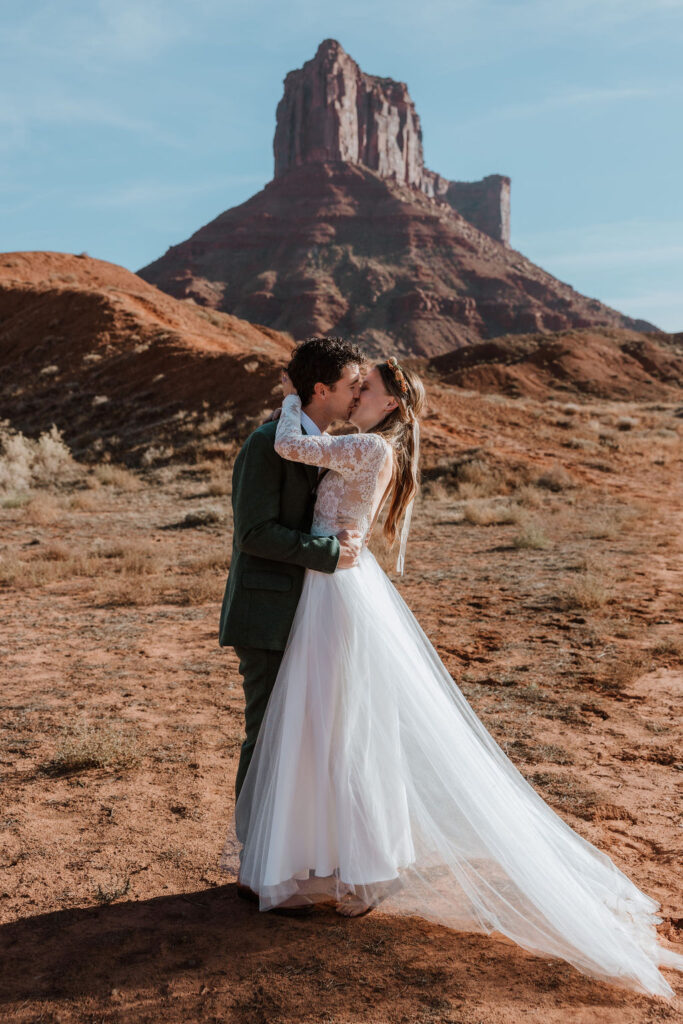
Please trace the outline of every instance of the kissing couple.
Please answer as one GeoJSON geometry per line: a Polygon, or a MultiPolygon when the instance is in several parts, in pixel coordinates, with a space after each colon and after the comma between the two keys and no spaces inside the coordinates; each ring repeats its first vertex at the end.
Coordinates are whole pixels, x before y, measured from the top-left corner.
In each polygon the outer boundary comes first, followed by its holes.
{"type": "Polygon", "coordinates": [[[235,646],[243,678],[246,728],[236,779],[236,804],[220,863],[229,871],[233,831],[241,845],[238,891],[264,911],[302,915],[326,903],[348,918],[367,914],[384,901],[387,911],[422,916],[458,931],[497,933],[539,956],[561,958],[589,976],[637,991],[672,998],[675,993],[657,966],[683,969],[683,955],[658,944],[659,903],[641,891],[603,852],[575,832],[533,789],[484,727],[445,668],[425,633],[366,545],[383,509],[382,531],[389,544],[399,543],[398,570],[402,569],[409,520],[418,483],[419,423],[426,396],[420,377],[393,358],[366,367],[357,346],[336,338],[313,338],[296,347],[284,377],[281,413],[251,433],[236,458],[233,474],[234,549],[220,619],[220,644],[235,646]],[[347,417],[357,432],[332,436],[326,428],[347,417]]]}

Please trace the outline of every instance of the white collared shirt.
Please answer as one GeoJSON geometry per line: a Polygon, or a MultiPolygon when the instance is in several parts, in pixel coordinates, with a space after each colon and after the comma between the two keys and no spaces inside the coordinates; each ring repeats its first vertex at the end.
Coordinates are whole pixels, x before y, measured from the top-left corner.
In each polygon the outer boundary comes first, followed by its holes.
{"type": "Polygon", "coordinates": [[[312,435],[321,435],[322,432],[312,419],[303,411],[300,413],[301,419],[301,423],[307,434],[312,435]]]}

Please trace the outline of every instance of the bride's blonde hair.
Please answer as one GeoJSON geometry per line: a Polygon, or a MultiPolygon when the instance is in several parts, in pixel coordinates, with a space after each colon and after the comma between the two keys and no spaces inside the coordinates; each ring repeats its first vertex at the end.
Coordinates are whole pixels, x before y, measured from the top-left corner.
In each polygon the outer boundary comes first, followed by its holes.
{"type": "Polygon", "coordinates": [[[397,400],[398,406],[373,428],[372,432],[383,434],[395,450],[395,465],[389,498],[389,506],[383,527],[383,534],[391,546],[396,541],[400,521],[410,503],[415,496],[419,485],[419,430],[418,421],[426,403],[425,390],[421,380],[413,370],[401,368],[394,358],[376,364],[387,393],[397,400]]]}

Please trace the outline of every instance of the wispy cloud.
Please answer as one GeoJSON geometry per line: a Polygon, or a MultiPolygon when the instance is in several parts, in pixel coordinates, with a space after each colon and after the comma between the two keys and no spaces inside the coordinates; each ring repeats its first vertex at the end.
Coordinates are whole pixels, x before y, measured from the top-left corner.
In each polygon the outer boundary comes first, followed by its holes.
{"type": "Polygon", "coordinates": [[[587,108],[592,110],[601,105],[615,104],[637,100],[652,100],[683,93],[683,88],[670,87],[632,86],[607,88],[597,86],[591,88],[569,89],[526,102],[503,105],[495,105],[469,118],[458,118],[455,129],[491,122],[502,122],[512,120],[530,119],[557,111],[587,108]]]}
{"type": "Polygon", "coordinates": [[[544,258],[552,261],[555,269],[606,269],[617,266],[621,267],[663,264],[668,266],[683,260],[683,221],[632,218],[618,221],[596,223],[522,234],[514,238],[514,246],[521,252],[534,252],[534,259],[544,258]]]}
{"type": "Polygon", "coordinates": [[[73,203],[74,206],[105,208],[133,208],[139,206],[145,208],[152,204],[163,204],[176,199],[189,199],[195,196],[226,190],[238,185],[264,186],[266,178],[262,175],[233,175],[202,182],[173,184],[166,181],[150,181],[129,183],[118,188],[106,191],[101,191],[94,195],[78,197],[73,203]]]}
{"type": "Polygon", "coordinates": [[[602,300],[608,305],[630,316],[649,320],[662,329],[669,332],[683,332],[683,292],[679,289],[662,289],[654,288],[640,293],[620,295],[606,295],[602,300]]]}
{"type": "Polygon", "coordinates": [[[30,58],[56,57],[63,60],[65,55],[74,66],[104,62],[108,65],[123,61],[151,60],[170,46],[182,40],[193,24],[193,12],[191,4],[157,0],[96,0],[90,4],[71,1],[57,5],[50,2],[38,3],[24,9],[24,17],[15,17],[3,28],[3,48],[8,52],[19,51],[30,58]]]}
{"type": "Polygon", "coordinates": [[[30,129],[36,126],[62,124],[93,124],[100,127],[111,128],[143,136],[163,145],[185,149],[186,141],[164,130],[155,122],[135,116],[119,108],[115,104],[83,94],[71,96],[59,89],[46,87],[44,91],[12,97],[0,95],[0,125],[7,134],[0,148],[14,148],[27,139],[30,129]]]}

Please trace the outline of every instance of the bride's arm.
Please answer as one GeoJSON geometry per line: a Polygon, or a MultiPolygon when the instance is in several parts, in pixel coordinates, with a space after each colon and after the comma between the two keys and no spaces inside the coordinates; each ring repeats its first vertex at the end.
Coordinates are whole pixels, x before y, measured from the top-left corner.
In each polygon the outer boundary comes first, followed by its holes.
{"type": "Polygon", "coordinates": [[[386,454],[385,442],[377,434],[357,434],[334,436],[326,434],[318,435],[303,435],[301,427],[301,400],[297,394],[284,397],[275,437],[274,448],[278,455],[288,460],[336,470],[343,475],[356,475],[361,467],[366,470],[372,469],[368,462],[381,464],[386,454]]]}

